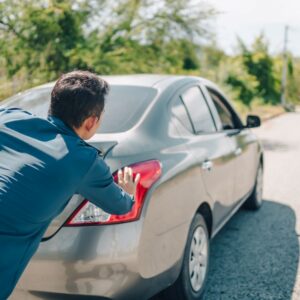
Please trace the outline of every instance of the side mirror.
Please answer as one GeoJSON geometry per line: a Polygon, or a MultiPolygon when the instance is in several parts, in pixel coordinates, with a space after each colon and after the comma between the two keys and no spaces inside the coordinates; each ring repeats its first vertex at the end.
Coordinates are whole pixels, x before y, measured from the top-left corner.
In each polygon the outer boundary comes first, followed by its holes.
{"type": "Polygon", "coordinates": [[[259,117],[254,115],[248,115],[247,117],[247,121],[246,128],[255,128],[260,126],[261,125],[261,121],[259,117]]]}

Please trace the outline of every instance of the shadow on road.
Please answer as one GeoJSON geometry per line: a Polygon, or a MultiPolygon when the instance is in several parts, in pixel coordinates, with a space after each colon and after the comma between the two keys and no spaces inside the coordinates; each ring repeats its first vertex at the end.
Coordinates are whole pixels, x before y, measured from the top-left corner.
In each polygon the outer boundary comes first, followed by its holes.
{"type": "MultiPolygon", "coordinates": [[[[287,144],[278,141],[262,139],[261,141],[263,145],[264,150],[268,151],[285,152],[289,150],[290,150],[291,146],[287,144]]],[[[293,150],[295,150],[295,147],[292,147],[293,150]]]]}
{"type": "Polygon", "coordinates": [[[294,285],[297,272],[299,252],[298,239],[295,230],[296,217],[294,212],[290,207],[270,201],[264,201],[262,208],[257,212],[252,212],[241,209],[219,233],[212,242],[211,247],[211,256],[210,271],[204,300],[231,299],[261,299],[291,299],[292,292],[294,285]]]}

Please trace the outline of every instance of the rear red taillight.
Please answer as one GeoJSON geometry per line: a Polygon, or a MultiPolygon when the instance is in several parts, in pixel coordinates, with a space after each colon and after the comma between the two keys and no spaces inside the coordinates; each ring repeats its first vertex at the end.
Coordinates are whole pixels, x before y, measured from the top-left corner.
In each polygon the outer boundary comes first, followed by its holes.
{"type": "MultiPolygon", "coordinates": [[[[81,204],[73,213],[67,221],[65,226],[94,225],[111,224],[128,222],[133,221],[139,219],[144,201],[146,196],[147,192],[156,181],[157,181],[161,174],[161,163],[157,160],[150,160],[130,165],[133,171],[134,178],[139,173],[141,177],[139,182],[137,186],[135,198],[135,203],[129,213],[122,215],[112,215],[105,212],[100,208],[96,206],[87,200],[84,200],[81,204]]],[[[113,175],[114,181],[117,182],[117,170],[113,175]]]]}

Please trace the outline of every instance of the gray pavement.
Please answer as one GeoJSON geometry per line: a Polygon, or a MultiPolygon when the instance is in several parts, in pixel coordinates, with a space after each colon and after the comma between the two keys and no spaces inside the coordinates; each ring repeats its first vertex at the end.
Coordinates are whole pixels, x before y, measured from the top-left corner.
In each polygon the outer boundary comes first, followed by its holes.
{"type": "Polygon", "coordinates": [[[251,212],[241,209],[219,233],[213,241],[211,247],[211,258],[210,273],[204,300],[259,299],[277,300],[275,299],[300,299],[300,271],[298,267],[299,261],[300,207],[300,113],[289,113],[264,123],[262,127],[254,131],[261,138],[265,151],[264,200],[262,208],[257,212],[251,212]]]}

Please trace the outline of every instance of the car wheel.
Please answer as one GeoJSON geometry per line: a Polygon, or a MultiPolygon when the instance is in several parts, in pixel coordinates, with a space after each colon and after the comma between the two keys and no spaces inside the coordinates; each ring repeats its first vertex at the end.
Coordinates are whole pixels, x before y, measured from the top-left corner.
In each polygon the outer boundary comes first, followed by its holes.
{"type": "Polygon", "coordinates": [[[191,224],[188,236],[184,254],[181,272],[175,283],[164,292],[164,299],[181,300],[192,300],[201,299],[204,290],[208,272],[209,262],[209,237],[207,227],[204,219],[202,215],[196,214],[191,224]]]}
{"type": "Polygon", "coordinates": [[[263,168],[261,164],[260,164],[258,169],[254,188],[251,194],[247,200],[246,199],[245,206],[246,208],[252,210],[256,210],[260,208],[262,204],[263,186],[263,168]]]}

